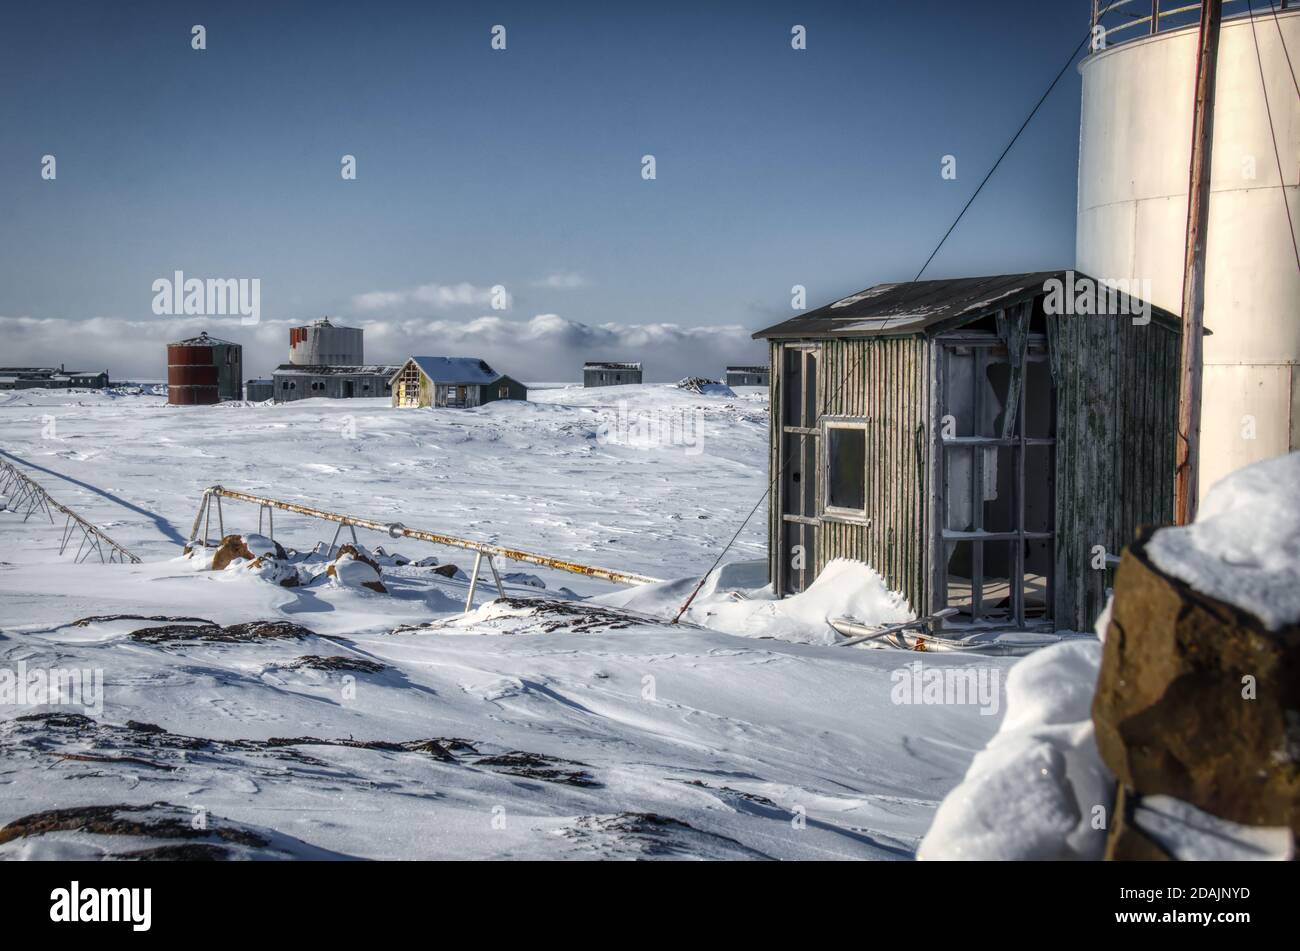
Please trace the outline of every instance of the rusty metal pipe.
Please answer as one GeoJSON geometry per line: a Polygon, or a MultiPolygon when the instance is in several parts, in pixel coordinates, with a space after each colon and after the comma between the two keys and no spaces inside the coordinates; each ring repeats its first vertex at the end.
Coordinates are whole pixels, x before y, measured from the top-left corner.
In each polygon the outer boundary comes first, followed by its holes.
{"type": "MultiPolygon", "coordinates": [[[[408,528],[398,523],[386,523],[318,509],[295,503],[258,496],[217,485],[204,489],[204,505],[211,495],[248,502],[293,513],[384,533],[393,538],[403,537],[471,551],[617,583],[634,585],[659,583],[661,579],[582,564],[522,550],[493,545],[434,532],[408,528]]],[[[192,533],[190,543],[195,539],[192,533]]]]}

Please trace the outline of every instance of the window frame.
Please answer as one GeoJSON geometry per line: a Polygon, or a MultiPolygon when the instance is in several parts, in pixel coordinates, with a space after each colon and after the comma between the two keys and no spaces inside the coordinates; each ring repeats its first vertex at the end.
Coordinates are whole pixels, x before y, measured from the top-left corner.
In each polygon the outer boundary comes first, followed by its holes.
{"type": "Polygon", "coordinates": [[[820,421],[818,479],[818,512],[821,520],[865,526],[871,525],[871,518],[867,511],[867,468],[870,464],[867,443],[867,431],[870,425],[869,418],[861,416],[836,415],[823,417],[820,421]],[[842,429],[857,430],[863,432],[864,448],[864,464],[862,473],[863,487],[863,509],[855,509],[830,505],[830,461],[831,443],[830,434],[832,429],[842,429]]]}

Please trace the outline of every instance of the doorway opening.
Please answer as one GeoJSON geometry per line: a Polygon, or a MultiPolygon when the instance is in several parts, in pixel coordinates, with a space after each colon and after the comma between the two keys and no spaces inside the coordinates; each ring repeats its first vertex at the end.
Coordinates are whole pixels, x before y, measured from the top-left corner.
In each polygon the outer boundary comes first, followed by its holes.
{"type": "Polygon", "coordinates": [[[815,580],[817,532],[819,526],[816,495],[820,432],[817,426],[817,382],[820,351],[817,347],[782,347],[782,375],[778,466],[781,472],[779,487],[779,555],[776,568],[776,589],[782,595],[802,592],[815,580]]]}
{"type": "Polygon", "coordinates": [[[939,477],[939,529],[936,579],[943,606],[955,608],[960,612],[949,623],[1025,627],[1051,626],[1055,548],[1055,393],[1044,337],[1030,334],[1021,352],[1013,355],[1001,337],[991,334],[986,339],[968,338],[942,346],[940,362],[939,477]]]}

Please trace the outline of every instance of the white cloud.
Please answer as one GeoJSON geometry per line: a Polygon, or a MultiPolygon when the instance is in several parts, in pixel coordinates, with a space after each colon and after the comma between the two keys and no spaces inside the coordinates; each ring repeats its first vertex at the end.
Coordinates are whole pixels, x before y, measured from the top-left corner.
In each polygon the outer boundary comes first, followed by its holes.
{"type": "MultiPolygon", "coordinates": [[[[489,307],[493,305],[494,288],[477,286],[467,281],[455,284],[430,283],[402,290],[381,290],[368,292],[353,296],[353,305],[358,311],[369,312],[387,310],[406,305],[424,305],[436,310],[446,310],[458,307],[489,307]]],[[[508,292],[503,295],[505,310],[511,306],[512,299],[508,292]]]]}
{"type": "MultiPolygon", "coordinates": [[[[645,364],[647,381],[669,381],[688,376],[720,377],[726,365],[764,362],[766,346],[750,339],[750,331],[737,325],[687,327],[670,323],[631,325],[581,323],[550,312],[523,321],[492,314],[468,320],[432,319],[335,319],[337,323],[365,328],[365,359],[375,363],[396,363],[413,354],[478,356],[501,371],[526,381],[577,381],[584,360],[639,360],[645,364]]],[[[302,320],[264,320],[256,326],[241,326],[237,318],[156,318],[133,320],[100,317],[81,320],[0,317],[5,365],[65,365],[81,369],[108,369],[115,379],[162,380],[166,375],[165,344],[203,331],[244,344],[244,376],[263,376],[288,358],[288,328],[306,323],[302,320]]]]}

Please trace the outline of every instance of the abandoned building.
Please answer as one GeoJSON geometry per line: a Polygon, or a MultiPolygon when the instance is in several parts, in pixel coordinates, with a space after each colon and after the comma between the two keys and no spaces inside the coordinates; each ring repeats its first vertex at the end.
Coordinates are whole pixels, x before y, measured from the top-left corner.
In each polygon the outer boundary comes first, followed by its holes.
{"type": "Polygon", "coordinates": [[[289,362],[278,366],[272,373],[274,400],[284,402],[313,398],[343,399],[390,396],[389,380],[399,367],[390,365],[365,365],[364,360],[364,333],[362,329],[337,326],[325,318],[309,325],[289,328],[289,362]]]}
{"type": "Polygon", "coordinates": [[[175,405],[209,405],[225,400],[236,400],[242,397],[242,348],[240,344],[212,337],[202,331],[198,336],[167,344],[168,376],[168,403],[175,405]]]}
{"type": "Polygon", "coordinates": [[[253,402],[261,402],[274,399],[274,379],[259,378],[246,380],[244,387],[244,399],[253,402]]]}
{"type": "Polygon", "coordinates": [[[760,386],[765,387],[769,385],[770,378],[769,367],[765,366],[727,366],[724,381],[728,387],[745,386],[760,386]]]}
{"type": "Polygon", "coordinates": [[[98,372],[75,370],[67,370],[61,365],[57,368],[31,367],[0,367],[0,390],[27,389],[107,388],[109,384],[109,375],[107,371],[98,372]]]}
{"type": "Polygon", "coordinates": [[[278,403],[313,398],[345,399],[371,397],[385,397],[390,394],[389,381],[397,367],[389,365],[342,366],[281,364],[272,373],[274,398],[278,403]]]}
{"type": "Polygon", "coordinates": [[[586,362],[583,367],[583,376],[584,388],[642,383],[642,364],[638,362],[633,363],[619,362],[586,362]]]}
{"type": "Polygon", "coordinates": [[[392,374],[389,380],[392,394],[392,405],[396,407],[431,407],[468,408],[499,400],[527,400],[527,387],[512,378],[499,373],[483,360],[470,357],[412,356],[392,374]]]}
{"type": "Polygon", "coordinates": [[[775,480],[769,511],[770,573],[778,594],[803,591],[830,560],[842,556],[870,563],[923,616],[951,607],[959,612],[947,624],[1088,631],[1103,606],[1114,560],[1142,524],[1168,523],[1172,519],[1180,338],[1179,319],[1134,297],[1116,293],[1105,316],[1052,300],[1055,282],[1091,280],[1070,271],[883,284],[758,332],[754,338],[768,340],[773,380],[770,461],[775,480]]]}
{"type": "Polygon", "coordinates": [[[364,364],[364,333],[362,329],[334,325],[326,317],[309,325],[290,328],[290,364],[302,366],[358,366],[364,364]]]}

